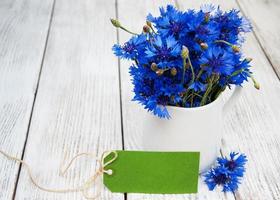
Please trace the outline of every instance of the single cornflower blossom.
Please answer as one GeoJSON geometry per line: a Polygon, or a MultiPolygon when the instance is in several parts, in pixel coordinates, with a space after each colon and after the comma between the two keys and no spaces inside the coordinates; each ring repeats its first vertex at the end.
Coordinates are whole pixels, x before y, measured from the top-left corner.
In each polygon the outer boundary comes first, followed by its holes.
{"type": "Polygon", "coordinates": [[[240,154],[235,152],[231,152],[229,158],[225,157],[219,158],[217,160],[219,164],[224,166],[230,171],[238,174],[242,177],[245,171],[245,168],[244,168],[247,161],[247,159],[245,155],[244,154],[240,154]]]}
{"type": "Polygon", "coordinates": [[[150,13],[147,17],[147,21],[154,23],[159,33],[166,37],[170,35],[177,37],[182,34],[185,29],[186,28],[187,28],[185,21],[186,21],[188,16],[177,10],[177,9],[170,5],[168,5],[166,9],[166,11],[164,8],[160,8],[161,17],[153,17],[150,13]]]}
{"type": "Polygon", "coordinates": [[[200,9],[205,13],[210,13],[216,10],[216,6],[212,4],[204,4],[200,6],[200,9]]]}
{"type": "Polygon", "coordinates": [[[145,52],[147,57],[154,60],[158,62],[158,66],[160,67],[164,67],[162,63],[164,61],[168,61],[173,58],[174,58],[180,54],[180,47],[174,37],[170,36],[166,38],[162,39],[161,37],[157,36],[156,36],[151,44],[147,47],[145,52]]]}
{"type": "Polygon", "coordinates": [[[234,55],[231,53],[227,51],[226,51],[220,47],[217,47],[213,46],[209,48],[204,52],[203,52],[199,60],[200,64],[201,65],[205,66],[205,71],[209,72],[207,73],[210,74],[215,73],[223,75],[230,75],[234,70],[234,55]]]}
{"type": "Polygon", "coordinates": [[[210,190],[214,190],[216,186],[221,186],[223,192],[234,192],[238,189],[238,185],[241,183],[241,179],[244,175],[245,171],[245,165],[247,161],[246,155],[233,152],[231,152],[229,158],[225,157],[221,157],[217,158],[217,165],[209,170],[208,172],[204,174],[205,179],[204,181],[207,185],[209,189],[210,190]]]}
{"type": "Polygon", "coordinates": [[[115,44],[112,48],[112,49],[116,56],[127,59],[137,59],[140,51],[138,50],[141,50],[141,45],[145,45],[144,44],[146,41],[146,36],[144,35],[140,35],[138,36],[134,36],[127,42],[123,45],[122,46],[117,44],[115,44]]]}

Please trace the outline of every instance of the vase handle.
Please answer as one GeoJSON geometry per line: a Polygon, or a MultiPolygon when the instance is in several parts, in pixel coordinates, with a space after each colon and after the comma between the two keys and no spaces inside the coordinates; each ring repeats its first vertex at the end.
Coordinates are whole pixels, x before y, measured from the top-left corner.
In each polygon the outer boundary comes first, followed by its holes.
{"type": "Polygon", "coordinates": [[[240,96],[242,88],[241,86],[235,86],[234,90],[230,96],[225,104],[224,103],[223,111],[225,114],[228,113],[228,112],[233,106],[235,102],[240,96]]]}

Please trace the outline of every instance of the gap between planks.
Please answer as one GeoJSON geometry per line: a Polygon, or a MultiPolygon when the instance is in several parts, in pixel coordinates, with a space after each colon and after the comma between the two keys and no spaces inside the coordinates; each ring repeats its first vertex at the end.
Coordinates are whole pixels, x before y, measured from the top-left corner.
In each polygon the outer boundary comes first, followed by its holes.
{"type": "MultiPolygon", "coordinates": [[[[255,38],[259,46],[266,58],[273,70],[275,74],[279,80],[280,82],[280,74],[278,74],[276,69],[278,68],[273,64],[273,63],[269,57],[268,53],[266,52],[264,47],[260,40],[259,36],[257,34],[255,29],[253,27],[253,31],[252,31],[255,38]]],[[[240,0],[235,0],[241,12],[244,16],[249,17],[246,13],[242,6],[241,5],[239,1],[240,0]]]]}
{"type": "MultiPolygon", "coordinates": [[[[122,146],[122,150],[125,150],[125,141],[124,136],[123,119],[123,110],[122,103],[123,105],[122,96],[122,91],[121,74],[121,69],[120,58],[117,58],[118,70],[119,88],[120,107],[120,112],[121,128],[122,146]]],[[[115,0],[115,17],[118,21],[119,20],[118,5],[118,0],[115,0]]],[[[116,32],[117,44],[120,44],[119,31],[118,27],[117,29],[116,27],[116,32]]],[[[127,200],[127,193],[124,193],[124,200],[127,200]]]]}
{"type": "MultiPolygon", "coordinates": [[[[21,157],[21,160],[25,159],[24,158],[25,151],[29,133],[30,127],[34,109],[34,107],[36,100],[38,90],[40,82],[41,74],[47,48],[50,31],[53,17],[55,5],[55,1],[57,0],[53,0],[52,6],[51,13],[49,21],[47,33],[46,38],[44,45],[44,48],[41,62],[37,81],[35,91],[30,114],[28,125],[26,133],[26,137],[25,139],[21,157]]],[[[12,199],[15,199],[16,195],[17,188],[20,175],[22,167],[22,163],[20,163],[19,166],[14,189],[12,196],[12,199]]]]}

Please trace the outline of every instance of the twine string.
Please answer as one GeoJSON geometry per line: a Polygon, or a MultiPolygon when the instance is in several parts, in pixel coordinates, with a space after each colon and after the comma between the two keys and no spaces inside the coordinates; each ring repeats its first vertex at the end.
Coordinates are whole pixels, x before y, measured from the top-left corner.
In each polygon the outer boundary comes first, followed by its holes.
{"type": "Polygon", "coordinates": [[[80,153],[74,156],[66,166],[64,170],[60,168],[60,175],[64,175],[78,158],[82,156],[88,156],[95,157],[96,161],[100,164],[98,170],[83,183],[82,186],[78,186],[73,188],[62,189],[58,189],[48,188],[41,185],[39,183],[35,178],[32,173],[31,167],[23,160],[16,157],[12,156],[1,150],[0,149],[0,153],[7,158],[18,162],[22,164],[27,170],[28,175],[32,183],[39,189],[43,191],[54,193],[64,193],[81,192],[85,199],[94,200],[98,198],[100,196],[101,192],[101,181],[97,182],[100,184],[97,187],[96,191],[98,191],[96,195],[92,197],[89,193],[89,189],[95,184],[98,177],[101,178],[101,174],[105,173],[109,175],[112,175],[113,171],[110,169],[105,170],[105,167],[112,163],[117,159],[118,155],[116,151],[107,151],[102,154],[101,160],[97,159],[94,155],[94,154],[86,152],[84,153],[80,153]],[[109,154],[113,154],[113,157],[111,158],[106,162],[105,163],[105,159],[109,154]]]}

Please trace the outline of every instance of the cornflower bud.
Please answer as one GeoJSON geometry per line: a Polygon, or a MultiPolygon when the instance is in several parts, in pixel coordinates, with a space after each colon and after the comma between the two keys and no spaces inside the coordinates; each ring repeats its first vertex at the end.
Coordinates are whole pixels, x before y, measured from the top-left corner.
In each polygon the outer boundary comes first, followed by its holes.
{"type": "Polygon", "coordinates": [[[150,21],[146,21],[146,25],[150,27],[152,27],[152,25],[150,21]]]}
{"type": "Polygon", "coordinates": [[[240,48],[238,46],[234,45],[231,46],[234,52],[240,52],[240,48]]]}
{"type": "Polygon", "coordinates": [[[150,27],[148,25],[144,25],[143,28],[143,32],[145,33],[149,33],[150,31],[150,27]]]}
{"type": "Polygon", "coordinates": [[[210,18],[210,13],[206,13],[205,16],[205,22],[209,22],[210,18]]]}
{"type": "Polygon", "coordinates": [[[173,67],[170,72],[172,76],[176,76],[177,72],[177,69],[174,67],[173,67]]]}
{"type": "Polygon", "coordinates": [[[111,23],[117,28],[120,28],[121,26],[120,22],[118,20],[114,19],[110,19],[111,23]]]}
{"type": "Polygon", "coordinates": [[[260,84],[258,82],[254,82],[254,87],[259,90],[260,88],[260,84]]]}
{"type": "Polygon", "coordinates": [[[189,56],[189,51],[187,47],[183,45],[182,47],[181,56],[184,60],[185,59],[189,56]]]}
{"type": "Polygon", "coordinates": [[[156,63],[152,63],[151,66],[151,70],[153,71],[157,71],[158,69],[157,64],[156,63]]]}
{"type": "Polygon", "coordinates": [[[248,62],[251,62],[252,60],[252,58],[246,58],[244,59],[248,62]]]}
{"type": "Polygon", "coordinates": [[[208,47],[207,43],[200,43],[201,48],[205,50],[205,49],[209,48],[208,47]]]}
{"type": "Polygon", "coordinates": [[[157,71],[156,69],[156,74],[159,76],[163,75],[164,71],[163,69],[158,69],[157,71]]]}
{"type": "Polygon", "coordinates": [[[254,87],[259,90],[260,89],[260,85],[255,79],[252,75],[250,76],[254,84],[254,87]]]}

